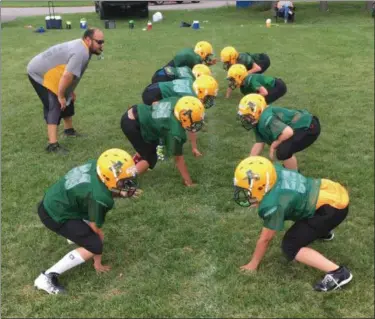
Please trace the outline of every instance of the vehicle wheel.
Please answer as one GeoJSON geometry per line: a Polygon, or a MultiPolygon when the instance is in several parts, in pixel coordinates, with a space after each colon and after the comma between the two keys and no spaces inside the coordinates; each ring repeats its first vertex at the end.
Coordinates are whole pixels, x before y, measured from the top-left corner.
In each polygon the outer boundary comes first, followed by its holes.
{"type": "Polygon", "coordinates": [[[192,3],[199,3],[201,1],[192,1],[192,3]]]}
{"type": "Polygon", "coordinates": [[[106,18],[106,11],[104,7],[102,6],[100,7],[99,8],[99,15],[101,20],[107,19],[106,18]]]}
{"type": "Polygon", "coordinates": [[[175,1],[179,4],[183,3],[183,1],[175,1]]]}

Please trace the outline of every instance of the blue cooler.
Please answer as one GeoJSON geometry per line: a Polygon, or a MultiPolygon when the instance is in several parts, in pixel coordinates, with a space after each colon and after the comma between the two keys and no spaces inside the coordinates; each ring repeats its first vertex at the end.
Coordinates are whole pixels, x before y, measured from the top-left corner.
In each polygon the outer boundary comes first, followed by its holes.
{"type": "Polygon", "coordinates": [[[197,21],[193,21],[192,28],[196,30],[200,28],[200,26],[199,21],[195,20],[197,21]]]}
{"type": "Polygon", "coordinates": [[[253,2],[254,1],[236,1],[236,7],[239,8],[246,8],[251,6],[253,2]]]}

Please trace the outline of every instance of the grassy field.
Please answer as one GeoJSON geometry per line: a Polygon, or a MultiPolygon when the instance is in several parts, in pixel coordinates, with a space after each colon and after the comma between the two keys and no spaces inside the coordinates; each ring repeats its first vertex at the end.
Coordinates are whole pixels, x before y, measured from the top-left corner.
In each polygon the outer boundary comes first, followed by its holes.
{"type": "MultiPolygon", "coordinates": [[[[364,11],[362,3],[330,3],[330,12],[319,13],[317,6],[299,4],[295,25],[281,25],[266,29],[263,23],[272,13],[231,8],[191,11],[165,12],[165,21],[154,25],[152,32],[142,32],[147,20],[135,20],[135,30],[128,30],[126,21],[117,21],[117,29],[105,30],[106,43],[103,61],[93,58],[77,91],[75,128],[87,134],[85,139],[59,141],[71,150],[67,158],[44,153],[47,141],[41,103],[27,79],[26,65],[33,56],[54,44],[80,37],[79,20],[83,15],[63,15],[63,20],[73,21],[73,30],[54,30],[39,35],[23,25],[44,25],[42,18],[25,18],[2,25],[2,213],[1,316],[30,318],[85,317],[193,317],[366,318],[374,316],[374,75],[374,25],[369,13],[364,11]],[[198,40],[209,40],[218,55],[224,46],[233,45],[240,51],[269,53],[272,65],[266,73],[283,79],[288,85],[288,93],[275,104],[291,108],[305,108],[320,118],[322,134],[315,144],[298,155],[300,169],[307,176],[331,178],[348,186],[351,198],[350,211],[347,220],[337,229],[334,241],[327,243],[317,242],[312,246],[335,261],[349,266],[355,278],[344,290],[322,295],[311,290],[311,285],[322,278],[322,273],[299,264],[286,262],[280,249],[282,233],[275,238],[257,273],[249,275],[240,272],[239,267],[249,261],[262,224],[255,211],[238,207],[232,200],[232,181],[235,167],[248,153],[254,141],[253,134],[245,131],[235,119],[241,92],[235,91],[229,100],[224,99],[226,87],[225,73],[220,64],[211,68],[220,85],[217,105],[207,111],[209,122],[206,131],[199,134],[199,147],[205,156],[195,160],[190,151],[190,145],[185,146],[187,166],[198,186],[190,189],[184,187],[172,161],[163,162],[142,177],[140,182],[145,194],[139,199],[117,201],[115,209],[108,215],[104,230],[106,237],[103,261],[113,266],[111,272],[97,277],[90,262],[62,275],[61,280],[70,293],[64,296],[52,296],[33,290],[33,281],[41,271],[51,266],[71,249],[64,239],[47,230],[41,223],[36,213],[36,206],[43,196],[44,190],[71,168],[97,156],[107,148],[118,147],[134,152],[119,127],[121,116],[129,105],[141,102],[141,94],[155,70],[168,62],[179,49],[193,46],[198,40]],[[180,21],[200,20],[203,28],[198,31],[179,27],[180,21]]],[[[84,14],[90,25],[103,27],[95,14],[84,14]]]]}
{"type": "MultiPolygon", "coordinates": [[[[12,1],[1,1],[1,7],[47,7],[48,5],[48,1],[22,1],[14,0],[12,1]]],[[[67,7],[94,6],[94,1],[53,1],[53,5],[56,7],[67,7]]]]}

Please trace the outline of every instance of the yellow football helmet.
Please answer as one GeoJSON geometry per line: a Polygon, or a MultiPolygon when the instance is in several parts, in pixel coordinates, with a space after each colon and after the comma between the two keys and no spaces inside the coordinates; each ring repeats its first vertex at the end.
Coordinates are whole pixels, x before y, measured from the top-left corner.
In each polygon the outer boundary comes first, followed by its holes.
{"type": "Polygon", "coordinates": [[[235,202],[241,206],[246,207],[260,203],[267,192],[275,185],[277,178],[277,174],[273,164],[272,164],[270,160],[260,156],[250,156],[240,162],[235,171],[234,182],[235,189],[234,196],[235,202]]]}
{"type": "Polygon", "coordinates": [[[174,114],[178,121],[181,123],[182,127],[188,131],[195,132],[199,131],[203,126],[204,117],[205,113],[203,104],[198,98],[191,96],[184,96],[179,99],[174,108],[174,114]]]}
{"type": "Polygon", "coordinates": [[[204,62],[211,62],[211,61],[213,57],[213,50],[212,46],[209,42],[205,41],[200,41],[195,45],[194,52],[196,53],[199,55],[200,55],[204,62]]]}
{"type": "Polygon", "coordinates": [[[118,195],[121,195],[121,192],[125,192],[126,196],[124,197],[131,197],[135,192],[137,188],[136,177],[137,170],[136,169],[135,164],[132,158],[126,151],[119,149],[114,148],[106,151],[102,153],[99,157],[97,161],[97,173],[100,179],[106,186],[110,190],[118,195]]]}
{"type": "Polygon", "coordinates": [[[193,67],[192,72],[194,75],[196,79],[200,76],[203,75],[210,75],[211,77],[211,71],[209,67],[203,64],[198,64],[193,67]]]}
{"type": "Polygon", "coordinates": [[[229,80],[229,86],[231,89],[235,89],[235,88],[240,86],[247,75],[247,70],[245,66],[241,64],[233,64],[229,69],[227,75],[227,80],[229,80]]]}
{"type": "Polygon", "coordinates": [[[258,122],[261,115],[263,111],[267,106],[265,99],[262,95],[258,94],[252,94],[247,95],[242,98],[239,104],[238,109],[238,115],[241,121],[243,127],[248,130],[252,129],[258,122]]]}
{"type": "Polygon", "coordinates": [[[226,47],[221,51],[221,60],[223,63],[223,68],[226,70],[228,70],[231,65],[236,64],[239,54],[235,48],[230,46],[226,47]]]}
{"type": "Polygon", "coordinates": [[[208,75],[202,75],[194,81],[193,86],[193,88],[197,96],[204,105],[205,108],[209,108],[213,106],[215,102],[215,97],[217,96],[218,90],[218,84],[217,82],[212,76],[208,75]]]}

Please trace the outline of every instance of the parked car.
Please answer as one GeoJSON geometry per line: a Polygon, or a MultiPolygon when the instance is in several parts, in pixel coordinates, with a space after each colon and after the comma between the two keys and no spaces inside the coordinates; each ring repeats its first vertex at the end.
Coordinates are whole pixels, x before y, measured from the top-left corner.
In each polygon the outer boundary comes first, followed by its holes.
{"type": "Polygon", "coordinates": [[[186,2],[198,3],[201,1],[149,1],[152,3],[157,5],[161,5],[166,3],[177,2],[179,4],[186,2]]]}
{"type": "Polygon", "coordinates": [[[148,7],[148,1],[95,1],[95,10],[99,15],[102,20],[114,15],[118,16],[122,15],[127,16],[135,16],[145,18],[147,18],[149,14],[148,7]]]}

